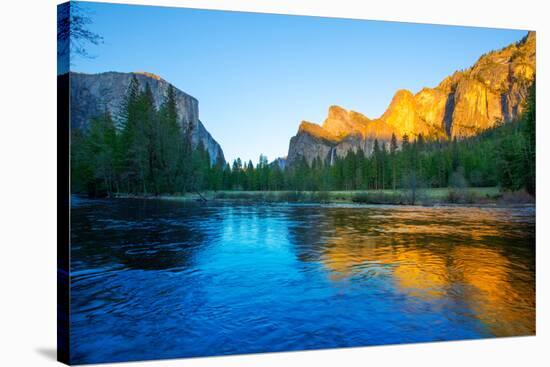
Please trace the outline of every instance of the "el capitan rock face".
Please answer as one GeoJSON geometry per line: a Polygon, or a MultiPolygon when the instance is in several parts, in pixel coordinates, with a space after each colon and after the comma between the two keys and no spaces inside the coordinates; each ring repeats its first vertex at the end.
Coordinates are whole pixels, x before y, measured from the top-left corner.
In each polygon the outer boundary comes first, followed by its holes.
{"type": "MultiPolygon", "coordinates": [[[[137,77],[141,88],[145,87],[146,83],[149,83],[157,106],[161,104],[167,89],[170,83],[154,74],[144,72],[132,73],[110,72],[95,74],[89,74],[70,72],[71,129],[86,129],[91,118],[100,115],[107,107],[115,117],[118,113],[133,75],[137,77]]],[[[222,149],[206,129],[199,118],[198,100],[175,87],[178,112],[178,119],[182,128],[186,129],[191,122],[194,127],[192,140],[195,147],[201,141],[209,153],[212,163],[218,160],[225,161],[222,149]]]]}
{"type": "Polygon", "coordinates": [[[498,51],[492,51],[480,57],[472,67],[466,70],[457,72],[446,78],[436,88],[424,88],[415,94],[403,89],[396,92],[387,110],[378,119],[371,119],[355,111],[350,111],[338,106],[330,106],[327,118],[321,126],[310,122],[302,122],[296,135],[290,141],[288,156],[288,166],[303,158],[310,164],[317,157],[326,162],[332,161],[335,156],[345,156],[349,150],[363,149],[369,155],[376,139],[381,143],[389,144],[392,134],[395,134],[399,142],[406,133],[411,139],[421,134],[428,139],[464,138],[478,134],[484,130],[492,127],[500,121],[509,122],[521,113],[528,89],[535,77],[536,63],[536,37],[534,32],[529,32],[525,38],[498,51]]]}

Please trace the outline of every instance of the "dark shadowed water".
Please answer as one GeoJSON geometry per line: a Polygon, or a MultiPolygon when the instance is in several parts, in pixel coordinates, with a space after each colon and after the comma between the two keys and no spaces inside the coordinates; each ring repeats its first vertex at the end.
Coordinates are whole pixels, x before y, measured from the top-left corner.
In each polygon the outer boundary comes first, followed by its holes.
{"type": "Polygon", "coordinates": [[[161,200],[87,200],[72,198],[71,354],[73,363],[82,363],[279,351],[523,335],[535,334],[535,208],[442,208],[268,204],[200,204],[161,200]]]}

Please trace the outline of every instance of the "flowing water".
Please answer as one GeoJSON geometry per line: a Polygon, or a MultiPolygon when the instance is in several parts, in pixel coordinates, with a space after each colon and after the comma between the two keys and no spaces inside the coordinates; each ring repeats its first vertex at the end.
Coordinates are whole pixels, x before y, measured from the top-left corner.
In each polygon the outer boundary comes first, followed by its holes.
{"type": "Polygon", "coordinates": [[[437,207],[431,208],[383,206],[214,203],[203,205],[179,201],[157,200],[86,200],[73,198],[71,218],[72,223],[71,282],[71,354],[73,363],[82,363],[279,351],[526,335],[535,334],[535,211],[533,207],[509,208],[437,207]]]}

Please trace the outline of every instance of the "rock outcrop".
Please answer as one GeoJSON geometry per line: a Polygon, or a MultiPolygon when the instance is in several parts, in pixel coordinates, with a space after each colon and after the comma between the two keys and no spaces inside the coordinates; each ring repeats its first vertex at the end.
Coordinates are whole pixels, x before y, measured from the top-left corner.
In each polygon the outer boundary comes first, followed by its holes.
{"type": "MultiPolygon", "coordinates": [[[[170,84],[155,74],[144,72],[129,73],[113,72],[108,72],[96,74],[89,74],[70,72],[71,129],[87,129],[90,119],[101,114],[107,107],[114,117],[118,114],[131,79],[135,74],[142,89],[147,82],[150,86],[157,106],[161,104],[167,89],[170,84]]],[[[209,153],[212,163],[220,160],[225,163],[223,152],[220,146],[209,133],[199,119],[199,111],[197,99],[175,88],[179,123],[184,130],[192,123],[194,127],[192,139],[194,147],[201,141],[209,153]]]]}
{"type": "Polygon", "coordinates": [[[326,120],[320,125],[305,121],[301,123],[297,135],[290,139],[288,158],[288,166],[303,158],[310,164],[316,157],[326,162],[332,161],[335,156],[345,156],[348,151],[361,149],[367,154],[371,153],[374,140],[388,144],[393,133],[400,140],[406,133],[411,139],[421,134],[427,139],[435,139],[464,138],[478,134],[500,122],[508,122],[514,119],[521,113],[528,89],[535,77],[536,63],[536,37],[534,32],[530,32],[522,40],[497,51],[492,51],[480,57],[472,67],[463,71],[458,71],[446,78],[436,88],[424,88],[415,94],[403,89],[396,92],[387,110],[378,119],[371,119],[357,112],[347,110],[338,106],[331,106],[326,120]]]}

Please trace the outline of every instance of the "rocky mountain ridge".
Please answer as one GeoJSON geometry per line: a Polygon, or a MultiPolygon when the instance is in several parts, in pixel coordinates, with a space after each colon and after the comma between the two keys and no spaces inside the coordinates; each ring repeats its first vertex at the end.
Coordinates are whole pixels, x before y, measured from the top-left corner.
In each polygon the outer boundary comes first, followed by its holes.
{"type": "MultiPolygon", "coordinates": [[[[71,129],[87,129],[90,120],[94,117],[99,115],[107,108],[116,117],[118,113],[132,77],[136,76],[142,89],[147,83],[149,83],[157,106],[161,104],[167,89],[170,83],[155,74],[144,72],[125,73],[119,72],[107,72],[96,74],[90,74],[70,72],[70,91],[71,129]]],[[[181,127],[186,130],[191,122],[194,127],[192,138],[193,145],[197,146],[200,141],[204,146],[208,150],[212,163],[219,161],[225,162],[223,152],[221,147],[206,129],[199,118],[198,100],[175,87],[179,122],[181,127]]]]}
{"type": "Polygon", "coordinates": [[[509,122],[521,113],[528,89],[535,77],[536,63],[536,39],[535,32],[529,32],[523,39],[500,50],[489,52],[481,56],[473,66],[465,70],[456,72],[442,81],[435,88],[424,88],[415,94],[407,90],[400,90],[396,92],[387,110],[379,118],[371,119],[358,112],[350,111],[338,106],[330,106],[327,117],[321,126],[304,120],[300,125],[297,133],[290,141],[288,155],[288,166],[303,158],[310,164],[316,157],[328,163],[336,156],[344,156],[351,149],[356,150],[361,149],[368,154],[372,151],[375,139],[382,143],[389,143],[394,133],[399,142],[406,133],[411,139],[421,134],[427,139],[437,139],[464,138],[478,134],[500,122],[509,122]]]}

